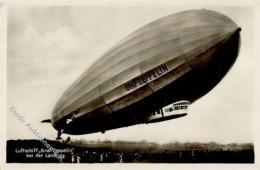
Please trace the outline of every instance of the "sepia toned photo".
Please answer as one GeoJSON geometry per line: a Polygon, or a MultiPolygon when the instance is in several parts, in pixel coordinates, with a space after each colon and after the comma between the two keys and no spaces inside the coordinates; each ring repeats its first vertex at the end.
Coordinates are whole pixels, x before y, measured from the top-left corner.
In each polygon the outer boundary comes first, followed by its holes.
{"type": "Polygon", "coordinates": [[[5,165],[52,165],[56,164],[69,165],[74,164],[93,165],[156,165],[160,164],[172,166],[186,164],[248,165],[253,166],[256,162],[257,155],[256,117],[257,113],[258,75],[257,68],[259,59],[256,55],[256,14],[254,6],[246,5],[183,5],[143,3],[115,3],[74,5],[6,5],[6,118],[5,157],[5,165]]]}

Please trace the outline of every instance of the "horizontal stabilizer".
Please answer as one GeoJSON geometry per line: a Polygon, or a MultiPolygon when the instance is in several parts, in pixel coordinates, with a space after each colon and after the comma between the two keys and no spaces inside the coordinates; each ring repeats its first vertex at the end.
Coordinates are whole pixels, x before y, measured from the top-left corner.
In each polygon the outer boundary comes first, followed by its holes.
{"type": "Polygon", "coordinates": [[[42,120],[41,123],[51,123],[51,120],[49,119],[44,119],[46,120],[42,120]]]}

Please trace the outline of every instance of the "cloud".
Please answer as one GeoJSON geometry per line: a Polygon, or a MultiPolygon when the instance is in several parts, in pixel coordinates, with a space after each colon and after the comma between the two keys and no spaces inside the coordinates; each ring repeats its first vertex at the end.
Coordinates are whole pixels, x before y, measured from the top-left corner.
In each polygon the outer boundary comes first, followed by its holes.
{"type": "Polygon", "coordinates": [[[34,26],[28,25],[24,30],[22,34],[12,38],[8,45],[8,73],[10,77],[10,82],[17,83],[22,83],[26,82],[28,84],[37,82],[41,82],[53,80],[54,78],[58,79],[64,75],[74,74],[82,71],[83,68],[79,64],[83,63],[75,61],[75,58],[80,61],[84,60],[83,55],[86,52],[81,38],[68,26],[61,26],[52,31],[46,32],[41,34],[34,26]]]}

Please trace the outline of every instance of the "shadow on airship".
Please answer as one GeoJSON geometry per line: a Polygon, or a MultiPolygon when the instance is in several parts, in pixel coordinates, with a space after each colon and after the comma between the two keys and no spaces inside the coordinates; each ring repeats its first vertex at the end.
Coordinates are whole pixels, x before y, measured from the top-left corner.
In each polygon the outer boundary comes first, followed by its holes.
{"type": "Polygon", "coordinates": [[[143,123],[152,123],[181,117],[187,115],[187,109],[190,104],[207,93],[217,85],[226,74],[235,61],[238,55],[240,43],[240,29],[229,17],[217,12],[203,9],[201,10],[188,10],[161,18],[142,27],[126,37],[105,54],[76,80],[64,93],[54,108],[51,118],[51,123],[55,129],[59,131],[59,136],[61,132],[69,134],[84,134],[98,132],[104,132],[107,130],[143,123]]]}

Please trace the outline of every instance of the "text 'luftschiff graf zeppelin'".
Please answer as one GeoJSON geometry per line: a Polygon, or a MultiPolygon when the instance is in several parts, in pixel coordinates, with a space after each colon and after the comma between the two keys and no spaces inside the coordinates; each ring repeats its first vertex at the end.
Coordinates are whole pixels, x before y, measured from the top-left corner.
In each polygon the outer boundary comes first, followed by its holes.
{"type": "Polygon", "coordinates": [[[143,86],[143,85],[148,83],[157,78],[158,77],[162,76],[163,75],[168,72],[168,69],[166,65],[164,64],[143,75],[134,79],[125,85],[125,89],[128,91],[135,89],[138,87],[143,86]]]}

